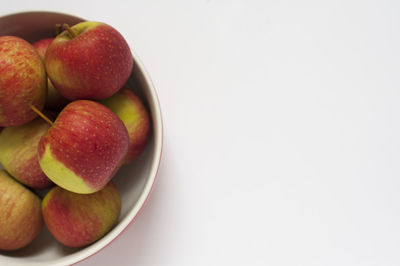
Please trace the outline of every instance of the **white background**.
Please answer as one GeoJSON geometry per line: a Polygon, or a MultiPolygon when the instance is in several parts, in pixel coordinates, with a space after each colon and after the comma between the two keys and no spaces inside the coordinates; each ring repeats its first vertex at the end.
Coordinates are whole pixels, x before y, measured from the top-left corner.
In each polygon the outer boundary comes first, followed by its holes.
{"type": "Polygon", "coordinates": [[[369,0],[301,1],[297,0],[241,1],[230,0],[164,1],[50,1],[6,1],[1,4],[0,15],[27,10],[59,11],[111,24],[122,33],[145,64],[152,77],[160,98],[165,128],[165,143],[162,163],[157,183],[151,198],[137,220],[114,242],[98,254],[79,264],[80,266],[99,265],[181,266],[198,265],[400,265],[400,125],[399,121],[400,109],[400,1],[369,0]]]}

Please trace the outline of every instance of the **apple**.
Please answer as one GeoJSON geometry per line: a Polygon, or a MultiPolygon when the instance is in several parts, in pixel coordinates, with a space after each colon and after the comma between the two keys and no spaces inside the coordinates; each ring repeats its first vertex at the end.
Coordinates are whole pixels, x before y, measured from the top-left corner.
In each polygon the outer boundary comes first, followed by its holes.
{"type": "Polygon", "coordinates": [[[66,106],[70,101],[68,100],[59,93],[55,88],[50,79],[48,79],[48,83],[47,88],[48,88],[46,100],[45,107],[51,110],[62,110],[62,108],[66,106]]]}
{"type": "Polygon", "coordinates": [[[9,174],[22,183],[32,188],[41,189],[49,187],[53,184],[46,176],[41,169],[39,165],[37,152],[40,139],[47,131],[51,126],[41,118],[37,118],[32,121],[24,125],[13,127],[7,127],[0,135],[0,161],[9,174]]]}
{"type": "Polygon", "coordinates": [[[149,139],[151,127],[151,123],[149,115],[144,105],[138,96],[133,92],[127,88],[124,88],[112,96],[100,102],[112,110],[122,121],[126,127],[129,135],[129,148],[127,154],[124,159],[124,163],[130,163],[139,156],[144,149],[149,139]]]}
{"type": "Polygon", "coordinates": [[[121,202],[119,193],[115,185],[110,182],[104,189],[92,194],[77,194],[63,189],[59,187],[55,187],[49,191],[44,198],[42,204],[42,210],[44,222],[51,233],[60,243],[70,247],[80,247],[85,246],[99,239],[109,231],[116,222],[120,214],[121,206],[121,202]]]}
{"type": "MultiPolygon", "coordinates": [[[[69,100],[68,100],[61,95],[55,88],[50,79],[47,79],[47,95],[45,105],[46,108],[52,110],[60,110],[64,107],[69,103],[69,100]]],[[[44,63],[45,54],[49,45],[51,44],[54,39],[55,38],[46,38],[35,42],[32,45],[38,52],[40,56],[44,63]]]]}
{"type": "Polygon", "coordinates": [[[44,60],[45,54],[47,50],[48,47],[54,39],[55,38],[43,38],[45,39],[41,39],[33,43],[32,44],[32,45],[37,51],[42,60],[44,60]]]}
{"type": "Polygon", "coordinates": [[[44,106],[46,94],[46,72],[42,61],[33,46],[21,38],[12,36],[1,36],[0,39],[0,127],[11,126],[17,126],[31,121],[36,117],[36,113],[31,110],[31,106],[35,106],[37,109],[42,110],[44,106]]]}
{"type": "Polygon", "coordinates": [[[41,199],[32,192],[16,181],[4,171],[0,169],[0,250],[17,250],[29,244],[40,232],[43,226],[43,221],[41,211],[41,199]]]}
{"type": "Polygon", "coordinates": [[[80,22],[67,30],[59,34],[49,46],[45,58],[45,63],[47,72],[53,84],[60,94],[69,100],[84,99],[90,99],[97,100],[109,97],[119,90],[126,82],[130,76],[133,65],[133,58],[129,46],[121,34],[114,28],[106,24],[98,22],[80,22]]]}
{"type": "Polygon", "coordinates": [[[38,150],[40,167],[50,180],[59,186],[67,190],[77,193],[86,194],[93,193],[103,188],[111,179],[122,164],[122,160],[126,155],[129,143],[129,137],[126,128],[122,122],[110,109],[99,103],[88,100],[77,100],[69,104],[63,109],[54,123],[47,132],[40,140],[38,150]]]}

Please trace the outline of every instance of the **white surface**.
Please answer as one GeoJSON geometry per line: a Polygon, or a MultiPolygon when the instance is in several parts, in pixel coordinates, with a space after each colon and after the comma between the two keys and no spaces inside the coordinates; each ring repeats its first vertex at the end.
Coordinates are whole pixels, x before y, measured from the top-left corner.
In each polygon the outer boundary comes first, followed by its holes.
{"type": "Polygon", "coordinates": [[[60,11],[111,24],[120,30],[145,64],[158,91],[164,117],[165,133],[164,154],[157,185],[146,207],[134,223],[114,242],[98,254],[79,264],[83,266],[96,265],[184,266],[191,265],[400,265],[400,168],[399,79],[400,63],[400,1],[362,1],[232,1],[129,1],[113,1],[107,2],[61,1],[10,1],[2,5],[0,15],[23,10],[45,10],[60,11]]]}

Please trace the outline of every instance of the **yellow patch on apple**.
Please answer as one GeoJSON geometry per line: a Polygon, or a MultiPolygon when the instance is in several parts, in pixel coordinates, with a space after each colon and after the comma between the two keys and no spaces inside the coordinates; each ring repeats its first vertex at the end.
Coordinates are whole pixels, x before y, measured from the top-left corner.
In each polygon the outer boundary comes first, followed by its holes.
{"type": "Polygon", "coordinates": [[[103,101],[110,109],[114,111],[115,114],[123,121],[126,126],[131,124],[135,122],[139,119],[139,113],[138,108],[129,101],[127,97],[123,94],[116,93],[116,94],[109,98],[103,101]]]}
{"type": "Polygon", "coordinates": [[[96,190],[90,187],[77,175],[73,171],[69,169],[62,163],[57,160],[53,155],[51,151],[50,145],[46,145],[44,155],[39,159],[39,163],[43,171],[47,176],[51,180],[56,184],[61,187],[72,192],[83,194],[89,194],[95,192],[96,190]]]}

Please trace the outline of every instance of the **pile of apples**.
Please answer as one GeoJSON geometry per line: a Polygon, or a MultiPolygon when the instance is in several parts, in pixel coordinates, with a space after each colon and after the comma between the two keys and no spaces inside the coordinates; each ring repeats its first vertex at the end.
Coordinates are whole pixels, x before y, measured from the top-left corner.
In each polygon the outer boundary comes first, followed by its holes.
{"type": "Polygon", "coordinates": [[[5,170],[0,170],[0,250],[15,250],[25,247],[40,233],[44,224],[59,242],[70,247],[82,247],[94,242],[106,234],[117,222],[121,209],[121,200],[117,187],[110,181],[122,165],[130,163],[140,155],[149,139],[151,123],[149,114],[140,98],[125,86],[131,74],[134,62],[129,46],[121,34],[111,26],[98,22],[81,22],[71,27],[65,24],[59,29],[60,33],[54,38],[43,39],[31,44],[21,38],[13,36],[0,36],[0,161],[5,170]]]}

